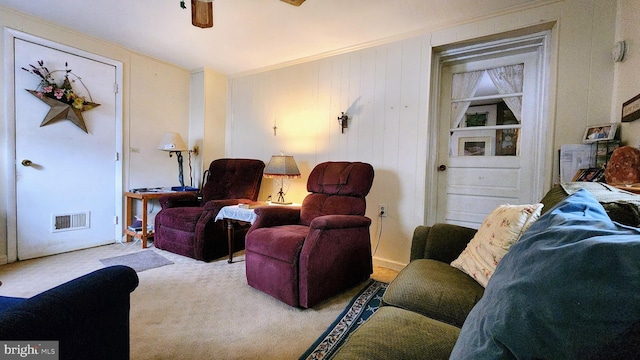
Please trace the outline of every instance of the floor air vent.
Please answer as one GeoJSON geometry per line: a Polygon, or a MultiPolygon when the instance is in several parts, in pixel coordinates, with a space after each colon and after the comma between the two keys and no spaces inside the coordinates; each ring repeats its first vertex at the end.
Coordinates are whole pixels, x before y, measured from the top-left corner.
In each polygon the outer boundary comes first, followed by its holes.
{"type": "Polygon", "coordinates": [[[52,232],[68,231],[72,230],[76,230],[89,228],[89,212],[82,212],[80,213],[68,214],[52,215],[52,232]]]}

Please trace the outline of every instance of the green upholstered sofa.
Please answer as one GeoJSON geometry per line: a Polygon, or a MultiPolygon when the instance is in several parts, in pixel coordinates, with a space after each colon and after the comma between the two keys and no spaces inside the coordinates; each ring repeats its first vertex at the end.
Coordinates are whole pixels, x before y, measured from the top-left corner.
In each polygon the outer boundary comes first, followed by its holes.
{"type": "MultiPolygon", "coordinates": [[[[449,265],[464,249],[475,233],[474,229],[447,224],[436,224],[432,226],[417,226],[413,235],[410,262],[390,284],[383,297],[383,304],[375,314],[355,331],[338,350],[333,359],[448,359],[460,333],[460,329],[470,311],[483,295],[485,289],[465,273],[449,265]]],[[[640,197],[605,184],[595,183],[568,183],[555,186],[540,200],[544,204],[543,213],[549,210],[557,203],[580,188],[587,188],[603,206],[612,220],[637,227],[640,222],[640,197]]]]}

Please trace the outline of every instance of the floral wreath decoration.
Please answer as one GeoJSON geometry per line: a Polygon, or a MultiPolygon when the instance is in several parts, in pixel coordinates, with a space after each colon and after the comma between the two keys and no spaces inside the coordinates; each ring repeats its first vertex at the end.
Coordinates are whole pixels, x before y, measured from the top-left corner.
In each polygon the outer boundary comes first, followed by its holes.
{"type": "Polygon", "coordinates": [[[65,62],[65,69],[51,71],[44,65],[44,61],[41,60],[37,62],[38,66],[30,64],[30,68],[21,67],[22,69],[38,77],[41,80],[36,90],[25,90],[44,102],[51,107],[51,108],[40,125],[41,127],[48,124],[59,120],[66,119],[71,121],[86,133],[88,132],[81,112],[90,110],[100,105],[92,100],[89,90],[78,76],[68,69],[68,63],[65,62]],[[77,93],[71,85],[77,81],[82,85],[88,95],[89,100],[77,93]],[[64,79],[59,86],[53,75],[60,72],[64,72],[64,79]],[[74,76],[70,80],[69,76],[74,76]]]}

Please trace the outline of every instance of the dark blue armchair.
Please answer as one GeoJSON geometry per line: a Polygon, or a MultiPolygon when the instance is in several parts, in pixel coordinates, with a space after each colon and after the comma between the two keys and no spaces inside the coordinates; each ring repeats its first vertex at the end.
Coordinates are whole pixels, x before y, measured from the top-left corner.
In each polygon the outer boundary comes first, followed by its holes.
{"type": "Polygon", "coordinates": [[[125,266],[111,266],[93,272],[58,286],[27,299],[0,296],[0,341],[35,340],[45,341],[52,340],[59,341],[59,359],[129,359],[130,353],[129,330],[130,294],[137,286],[139,281],[135,270],[125,266]]]}

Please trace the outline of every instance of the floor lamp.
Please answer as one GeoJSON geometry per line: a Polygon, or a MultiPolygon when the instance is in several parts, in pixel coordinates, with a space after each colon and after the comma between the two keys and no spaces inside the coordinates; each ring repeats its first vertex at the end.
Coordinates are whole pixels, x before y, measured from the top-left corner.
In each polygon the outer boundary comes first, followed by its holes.
{"type": "Polygon", "coordinates": [[[171,132],[164,133],[164,135],[158,148],[159,149],[164,151],[168,151],[171,158],[175,152],[177,159],[178,163],[179,173],[178,177],[180,186],[172,187],[172,190],[177,191],[185,191],[196,190],[195,188],[184,186],[183,167],[183,160],[182,151],[188,151],[190,156],[190,152],[197,152],[195,147],[193,151],[188,149],[180,134],[171,132]]]}
{"type": "Polygon", "coordinates": [[[281,184],[277,201],[271,203],[286,205],[291,204],[291,202],[285,202],[283,189],[284,179],[289,179],[300,178],[301,175],[293,156],[277,155],[273,155],[270,160],[264,171],[264,178],[281,178],[281,184]]]}

